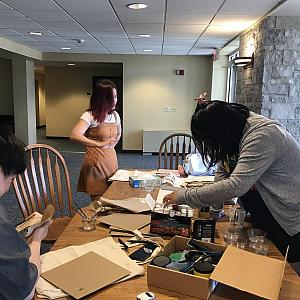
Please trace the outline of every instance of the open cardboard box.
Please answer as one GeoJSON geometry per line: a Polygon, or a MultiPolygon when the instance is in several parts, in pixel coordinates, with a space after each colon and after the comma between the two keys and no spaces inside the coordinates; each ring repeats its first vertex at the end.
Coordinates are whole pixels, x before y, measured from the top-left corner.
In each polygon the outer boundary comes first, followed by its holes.
{"type": "MultiPolygon", "coordinates": [[[[267,299],[278,299],[285,266],[286,260],[283,261],[259,255],[231,246],[227,247],[215,244],[198,241],[203,245],[215,250],[225,250],[224,254],[209,279],[204,278],[193,275],[151,265],[148,265],[147,276],[148,285],[158,287],[201,299],[208,299],[210,294],[219,282],[245,292],[267,299]]],[[[185,249],[189,238],[174,236],[160,254],[164,255],[168,255],[181,249],[185,249]]]]}

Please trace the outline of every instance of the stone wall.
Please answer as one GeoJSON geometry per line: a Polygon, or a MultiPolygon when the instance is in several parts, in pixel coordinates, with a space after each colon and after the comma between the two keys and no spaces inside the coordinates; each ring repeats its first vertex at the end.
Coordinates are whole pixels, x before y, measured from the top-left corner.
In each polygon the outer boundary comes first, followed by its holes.
{"type": "Polygon", "coordinates": [[[267,117],[278,120],[297,140],[300,144],[300,17],[287,17],[268,17],[241,37],[240,48],[240,56],[248,56],[252,54],[248,52],[251,47],[254,51],[254,63],[253,67],[248,69],[238,68],[237,77],[236,102],[247,105],[250,109],[267,117]]]}

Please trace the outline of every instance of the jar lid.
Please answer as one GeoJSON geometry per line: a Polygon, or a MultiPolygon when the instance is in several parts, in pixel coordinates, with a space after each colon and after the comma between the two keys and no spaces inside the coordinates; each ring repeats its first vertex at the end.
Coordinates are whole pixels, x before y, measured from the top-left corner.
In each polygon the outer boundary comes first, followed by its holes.
{"type": "Polygon", "coordinates": [[[152,260],[152,264],[159,267],[164,267],[168,265],[170,262],[171,264],[171,259],[167,256],[161,255],[156,257],[152,260]]]}
{"type": "Polygon", "coordinates": [[[211,274],[214,269],[213,265],[212,264],[208,262],[203,262],[199,261],[194,264],[194,270],[199,273],[206,274],[211,274]]]}

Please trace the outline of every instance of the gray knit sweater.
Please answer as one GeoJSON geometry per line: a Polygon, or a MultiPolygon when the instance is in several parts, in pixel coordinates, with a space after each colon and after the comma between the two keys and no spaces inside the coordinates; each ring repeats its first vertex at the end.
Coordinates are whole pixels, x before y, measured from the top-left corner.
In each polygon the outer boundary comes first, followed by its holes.
{"type": "Polygon", "coordinates": [[[227,173],[223,165],[219,163],[215,178],[216,182],[211,185],[206,186],[195,189],[182,189],[178,191],[176,199],[178,204],[187,204],[193,207],[210,206],[216,207],[221,207],[224,201],[244,195],[255,184],[257,189],[273,216],[286,232],[292,236],[300,232],[300,147],[292,136],[275,121],[266,118],[251,112],[244,129],[243,136],[240,143],[240,152],[237,164],[231,175],[227,173]]]}

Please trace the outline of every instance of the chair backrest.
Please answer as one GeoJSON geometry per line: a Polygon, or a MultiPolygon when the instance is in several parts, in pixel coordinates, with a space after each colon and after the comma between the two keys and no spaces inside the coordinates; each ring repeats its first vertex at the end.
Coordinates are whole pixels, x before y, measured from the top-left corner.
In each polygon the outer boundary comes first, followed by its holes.
{"type": "Polygon", "coordinates": [[[196,151],[196,148],[194,140],[192,136],[188,134],[181,133],[177,133],[169,136],[164,139],[161,144],[159,150],[159,154],[158,169],[177,169],[179,164],[181,164],[184,160],[187,154],[191,153],[196,151]]]}
{"type": "Polygon", "coordinates": [[[28,155],[28,165],[24,173],[17,176],[13,181],[13,185],[22,213],[25,218],[35,211],[42,212],[46,206],[50,203],[53,205],[56,211],[55,217],[62,217],[68,215],[72,215],[71,209],[72,203],[72,194],[68,170],[63,156],[55,149],[48,145],[42,144],[33,144],[26,147],[26,152],[28,155]]]}

